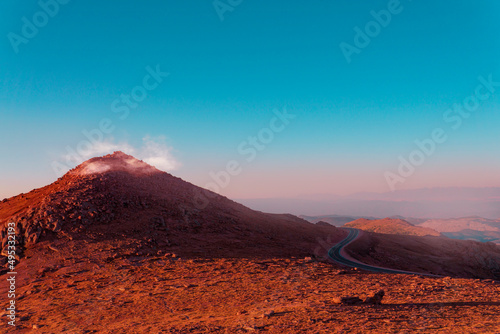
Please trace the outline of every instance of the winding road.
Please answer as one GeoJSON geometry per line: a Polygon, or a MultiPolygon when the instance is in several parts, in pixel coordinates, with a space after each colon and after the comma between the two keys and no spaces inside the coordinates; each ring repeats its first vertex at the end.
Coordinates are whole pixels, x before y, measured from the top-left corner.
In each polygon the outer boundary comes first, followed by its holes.
{"type": "Polygon", "coordinates": [[[349,231],[348,235],[345,239],[338,243],[328,251],[328,255],[331,260],[337,263],[350,267],[352,267],[380,273],[399,274],[424,275],[429,276],[436,276],[436,275],[420,273],[399,270],[381,267],[373,266],[360,262],[352,258],[346,253],[344,248],[360,237],[360,230],[352,228],[342,228],[349,231]]]}

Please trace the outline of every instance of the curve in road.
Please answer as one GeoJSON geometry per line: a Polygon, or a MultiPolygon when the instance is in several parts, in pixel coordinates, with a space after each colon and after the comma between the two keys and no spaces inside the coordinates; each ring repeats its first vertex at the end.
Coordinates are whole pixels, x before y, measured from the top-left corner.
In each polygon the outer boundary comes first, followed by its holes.
{"type": "Polygon", "coordinates": [[[360,232],[358,229],[350,228],[343,228],[349,231],[347,237],[338,243],[334,246],[328,251],[328,255],[331,260],[337,263],[350,267],[352,267],[374,272],[394,274],[403,274],[420,275],[433,276],[437,277],[437,275],[428,274],[405,271],[400,270],[381,267],[373,266],[360,262],[348,257],[348,256],[345,252],[344,248],[350,244],[354,241],[360,236],[360,232]]]}

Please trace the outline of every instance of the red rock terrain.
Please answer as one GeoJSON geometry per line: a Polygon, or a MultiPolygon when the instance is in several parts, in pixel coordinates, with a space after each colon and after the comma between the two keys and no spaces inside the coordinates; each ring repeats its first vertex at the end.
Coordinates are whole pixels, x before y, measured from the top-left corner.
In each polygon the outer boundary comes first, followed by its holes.
{"type": "MultiPolygon", "coordinates": [[[[290,215],[274,215],[253,211],[224,197],[210,193],[122,153],[118,152],[104,157],[91,159],[74,169],[51,185],[3,201],[0,205],[0,226],[16,221],[19,246],[16,300],[18,320],[15,332],[24,333],[363,333],[410,333],[417,332],[456,333],[499,333],[500,285],[492,279],[441,278],[406,275],[378,274],[343,268],[328,262],[325,255],[328,249],[347,235],[346,231],[330,226],[315,225],[290,215]]],[[[455,270],[456,258],[432,252],[445,248],[438,246],[427,251],[428,239],[439,240],[446,238],[394,236],[366,233],[349,249],[353,256],[370,262],[401,266],[393,256],[420,252],[428,255],[418,268],[427,271],[441,261],[447,273],[454,276],[495,278],[490,267],[478,267],[475,258],[494,258],[500,248],[484,249],[478,246],[472,258],[464,255],[462,268],[455,270]],[[391,261],[381,261],[381,254],[390,257],[391,261]],[[437,262],[425,263],[433,255],[437,262]],[[405,253],[393,247],[405,247],[405,253]]],[[[6,275],[0,276],[0,296],[7,296],[6,275]]],[[[0,332],[14,332],[6,323],[4,311],[0,332]]],[[[471,242],[454,240],[454,247],[470,247],[471,242]]],[[[2,228],[2,243],[5,250],[5,228],[2,228]]]]}
{"type": "Polygon", "coordinates": [[[372,232],[388,234],[413,235],[420,236],[424,236],[428,235],[433,236],[441,236],[441,234],[435,230],[428,228],[417,226],[415,226],[404,220],[400,219],[387,218],[383,219],[369,219],[361,218],[354,221],[348,223],[343,226],[350,227],[372,232]]]}

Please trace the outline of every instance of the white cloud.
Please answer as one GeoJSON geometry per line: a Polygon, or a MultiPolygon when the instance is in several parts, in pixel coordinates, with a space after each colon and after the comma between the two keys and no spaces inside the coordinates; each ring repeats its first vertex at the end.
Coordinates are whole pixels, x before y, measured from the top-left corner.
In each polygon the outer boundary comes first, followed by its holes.
{"type": "Polygon", "coordinates": [[[82,174],[87,175],[89,174],[102,173],[108,170],[110,170],[111,167],[105,164],[98,163],[97,161],[86,166],[84,170],[83,169],[82,174]]]}
{"type": "MultiPolygon", "coordinates": [[[[91,158],[110,154],[116,151],[121,151],[145,162],[163,171],[171,171],[180,167],[180,163],[175,158],[172,154],[172,148],[167,145],[165,136],[152,137],[148,135],[143,138],[141,147],[137,149],[125,142],[119,143],[115,143],[113,137],[104,141],[95,142],[84,147],[79,148],[76,155],[74,151],[61,156],[69,165],[74,165],[79,164],[91,158]]],[[[94,167],[99,168],[98,166],[93,166],[87,171],[91,173],[94,167]]]]}
{"type": "Polygon", "coordinates": [[[159,169],[165,171],[169,171],[174,170],[180,167],[180,163],[173,157],[172,153],[172,148],[166,144],[166,139],[163,135],[155,138],[149,136],[143,137],[143,146],[139,154],[138,153],[138,158],[141,159],[147,163],[154,166],[159,169]]]}

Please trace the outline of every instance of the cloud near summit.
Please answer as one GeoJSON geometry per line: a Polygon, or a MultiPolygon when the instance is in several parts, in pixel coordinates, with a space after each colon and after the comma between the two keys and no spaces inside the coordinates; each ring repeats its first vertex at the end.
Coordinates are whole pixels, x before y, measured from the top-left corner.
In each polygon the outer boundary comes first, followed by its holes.
{"type": "Polygon", "coordinates": [[[161,170],[168,172],[179,168],[181,164],[172,154],[173,148],[166,144],[166,136],[160,136],[154,137],[147,135],[142,140],[142,145],[140,148],[136,148],[126,142],[116,143],[111,139],[94,143],[88,150],[78,152],[79,156],[77,157],[73,154],[63,154],[62,159],[66,162],[71,162],[72,166],[94,157],[101,156],[112,153],[116,151],[120,151],[133,156],[161,170]]]}
{"type": "Polygon", "coordinates": [[[165,171],[171,171],[176,169],[180,167],[180,163],[174,158],[171,152],[172,148],[166,145],[166,138],[162,136],[155,138],[149,136],[143,137],[143,146],[140,153],[138,157],[147,163],[154,166],[159,169],[165,171]]]}

